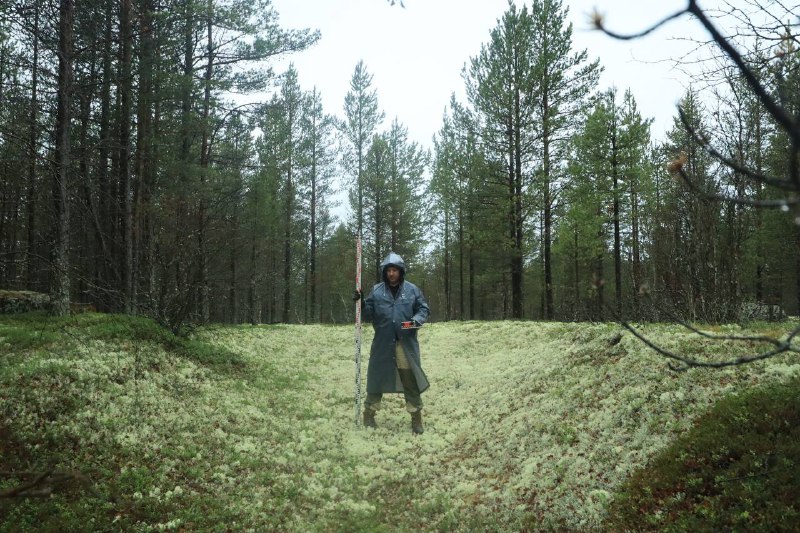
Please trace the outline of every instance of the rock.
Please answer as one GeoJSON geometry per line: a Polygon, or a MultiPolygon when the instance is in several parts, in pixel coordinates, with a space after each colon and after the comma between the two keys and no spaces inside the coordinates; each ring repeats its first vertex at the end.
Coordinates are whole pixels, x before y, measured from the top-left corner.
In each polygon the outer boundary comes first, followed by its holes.
{"type": "Polygon", "coordinates": [[[758,321],[779,321],[785,319],[787,315],[779,305],[769,304],[761,302],[745,302],[741,304],[739,320],[744,322],[757,320],[758,321]]]}
{"type": "Polygon", "coordinates": [[[49,295],[33,291],[20,291],[0,290],[0,313],[5,314],[20,313],[39,310],[45,310],[49,307],[50,301],[49,295]]]}

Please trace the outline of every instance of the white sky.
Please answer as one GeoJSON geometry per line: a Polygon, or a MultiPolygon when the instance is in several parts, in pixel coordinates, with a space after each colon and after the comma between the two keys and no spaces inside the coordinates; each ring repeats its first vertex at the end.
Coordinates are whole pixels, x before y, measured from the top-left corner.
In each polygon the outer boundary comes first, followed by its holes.
{"type": "MultiPolygon", "coordinates": [[[[409,129],[409,137],[425,147],[432,147],[432,137],[441,127],[443,114],[452,93],[465,103],[462,68],[489,39],[489,32],[508,8],[508,0],[404,0],[405,8],[390,6],[387,0],[272,0],[282,27],[320,29],[321,38],[317,45],[288,59],[295,64],[301,85],[306,91],[315,86],[321,92],[326,112],[342,117],[344,101],[355,66],[361,59],[372,76],[380,108],[387,114],[382,129],[386,129],[395,117],[409,129]]],[[[621,32],[640,31],[657,20],[686,6],[686,0],[564,0],[573,26],[573,50],[587,49],[590,59],[598,57],[605,68],[600,87],[616,86],[621,93],[630,88],[644,117],[654,117],[653,136],[660,139],[671,126],[676,104],[688,86],[686,76],[673,69],[670,59],[680,57],[688,48],[688,42],[675,39],[689,34],[706,38],[698,22],[684,16],[644,38],[629,42],[617,41],[589,28],[589,16],[595,6],[606,16],[606,27],[621,32]]]]}

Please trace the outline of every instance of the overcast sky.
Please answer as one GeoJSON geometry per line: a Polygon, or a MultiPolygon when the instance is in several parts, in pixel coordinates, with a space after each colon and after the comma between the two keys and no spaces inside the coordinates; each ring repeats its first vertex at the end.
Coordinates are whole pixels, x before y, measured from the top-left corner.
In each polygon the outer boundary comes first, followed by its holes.
{"type": "MultiPolygon", "coordinates": [[[[385,129],[395,117],[408,128],[410,137],[426,147],[432,146],[431,138],[441,127],[443,114],[452,93],[465,102],[462,68],[489,38],[489,32],[508,8],[508,0],[404,0],[405,8],[390,5],[386,0],[272,0],[283,28],[319,28],[322,38],[313,48],[290,57],[298,72],[301,86],[308,91],[315,86],[321,92],[327,113],[343,116],[344,99],[356,64],[361,59],[373,77],[379,105],[386,115],[385,129]]],[[[640,30],[662,17],[686,6],[686,0],[565,0],[573,27],[573,49],[587,49],[590,59],[599,57],[605,69],[600,87],[616,86],[620,92],[631,89],[644,116],[654,118],[653,136],[660,139],[671,126],[676,104],[687,88],[687,78],[673,68],[672,58],[680,57],[690,45],[680,37],[704,35],[698,23],[686,17],[673,22],[644,38],[629,42],[617,41],[589,28],[589,17],[595,6],[603,13],[610,29],[624,32],[640,30]]]]}

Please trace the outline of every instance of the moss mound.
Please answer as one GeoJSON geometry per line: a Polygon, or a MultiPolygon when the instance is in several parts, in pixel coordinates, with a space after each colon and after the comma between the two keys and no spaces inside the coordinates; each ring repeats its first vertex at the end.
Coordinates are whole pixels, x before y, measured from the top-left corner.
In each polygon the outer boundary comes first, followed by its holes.
{"type": "Polygon", "coordinates": [[[724,398],[695,423],[695,427],[652,460],[647,467],[638,471],[622,488],[609,510],[608,529],[619,531],[797,531],[800,523],[800,504],[796,496],[800,493],[800,380],[794,379],[784,384],[774,384],[724,398]]]}

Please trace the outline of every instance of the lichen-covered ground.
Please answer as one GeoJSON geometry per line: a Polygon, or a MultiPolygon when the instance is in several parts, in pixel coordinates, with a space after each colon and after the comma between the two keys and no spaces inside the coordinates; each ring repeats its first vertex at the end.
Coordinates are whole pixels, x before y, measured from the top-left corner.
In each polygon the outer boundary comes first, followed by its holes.
{"type": "MultiPolygon", "coordinates": [[[[31,531],[59,524],[98,530],[311,531],[450,531],[591,530],[601,528],[606,506],[620,482],[683,431],[721,395],[800,373],[797,358],[779,358],[725,370],[669,371],[664,360],[613,324],[566,324],[519,322],[477,322],[430,324],[419,330],[423,366],[432,385],[424,395],[425,434],[414,437],[401,395],[388,395],[374,431],[354,426],[354,343],[352,327],[315,325],[209,328],[196,336],[236,359],[232,365],[198,361],[159,342],[119,335],[95,337],[85,327],[63,328],[47,344],[18,349],[10,344],[14,326],[0,322],[0,429],[14,444],[0,449],[0,471],[52,469],[75,473],[80,482],[57,488],[51,498],[18,498],[0,502],[0,531],[31,531]]],[[[654,325],[643,329],[653,339],[673,349],[723,357],[737,349],[683,332],[676,326],[654,325]]],[[[21,481],[9,475],[0,479],[0,491],[21,481]]],[[[364,377],[371,332],[364,328],[364,377]]]]}

